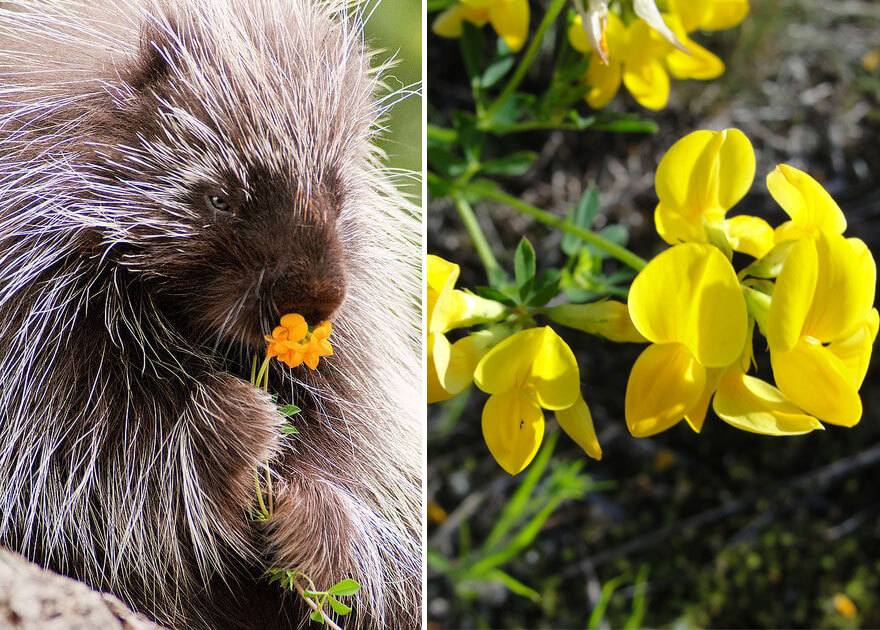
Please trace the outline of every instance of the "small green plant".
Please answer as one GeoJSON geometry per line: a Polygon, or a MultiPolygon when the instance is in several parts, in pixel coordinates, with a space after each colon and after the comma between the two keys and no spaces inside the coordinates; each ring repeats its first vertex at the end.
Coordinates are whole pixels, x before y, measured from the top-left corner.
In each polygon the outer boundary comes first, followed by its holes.
{"type": "Polygon", "coordinates": [[[586,493],[601,487],[581,472],[583,460],[567,463],[552,470],[542,482],[542,478],[547,470],[559,433],[555,432],[549,436],[513,496],[507,501],[492,530],[479,548],[472,548],[470,530],[466,520],[459,527],[459,557],[450,559],[435,549],[428,549],[428,564],[431,569],[451,580],[458,592],[464,596],[474,596],[487,583],[499,583],[518,595],[538,602],[540,594],[533,588],[521,582],[502,568],[529,549],[546,521],[563,501],[582,498],[586,493]]]}
{"type": "Polygon", "coordinates": [[[336,615],[343,616],[347,615],[352,611],[351,607],[342,602],[339,598],[352,596],[358,593],[361,587],[357,581],[349,578],[338,581],[326,590],[318,590],[311,578],[297,570],[277,568],[272,568],[267,571],[270,584],[277,582],[282,588],[297,593],[311,609],[310,620],[329,627],[335,630],[339,630],[340,626],[334,622],[326,610],[327,605],[336,615]],[[307,582],[308,588],[303,586],[302,582],[307,582]]]}

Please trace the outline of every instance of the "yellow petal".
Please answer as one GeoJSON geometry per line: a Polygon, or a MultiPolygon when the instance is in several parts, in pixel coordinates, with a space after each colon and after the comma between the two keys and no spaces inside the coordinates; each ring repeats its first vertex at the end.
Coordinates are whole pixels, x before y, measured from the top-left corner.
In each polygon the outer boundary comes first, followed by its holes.
{"type": "Polygon", "coordinates": [[[699,401],[703,393],[706,380],[706,371],[683,344],[652,344],[645,349],[637,359],[629,376],[625,400],[625,413],[627,425],[632,434],[637,437],[645,437],[664,431],[680,421],[699,401]]]}
{"type": "Polygon", "coordinates": [[[745,374],[738,366],[732,366],[724,374],[718,386],[713,406],[720,419],[742,430],[761,434],[779,436],[804,434],[824,427],[816,419],[804,413],[784,396],[781,391],[762,380],[745,374]]]}
{"type": "Polygon", "coordinates": [[[744,253],[759,259],[768,253],[774,247],[774,233],[772,227],[764,220],[758,217],[743,215],[738,215],[726,220],[724,225],[724,229],[730,244],[734,251],[744,253]]]}
{"type": "MultiPolygon", "coordinates": [[[[506,316],[508,312],[506,307],[500,303],[458,290],[452,290],[449,294],[442,333],[455,328],[469,327],[476,324],[494,322],[506,316]]],[[[439,317],[434,317],[434,326],[439,325],[439,317]]]]}
{"type": "Polygon", "coordinates": [[[440,379],[440,374],[444,374],[448,368],[451,351],[451,347],[445,336],[440,333],[429,333],[427,341],[427,403],[433,403],[449,399],[455,395],[446,389],[440,379]]]}
{"type": "Polygon", "coordinates": [[[789,350],[795,346],[802,335],[804,323],[813,301],[818,273],[818,259],[815,244],[812,240],[801,240],[796,243],[789,252],[776,281],[767,317],[766,335],[770,349],[779,352],[789,350]]]}
{"type": "Polygon", "coordinates": [[[579,369],[573,353],[564,340],[549,327],[542,327],[543,339],[534,360],[528,382],[533,388],[539,404],[546,409],[556,410],[567,408],[574,404],[580,394],[580,386],[579,369]]]}
{"type": "Polygon", "coordinates": [[[858,423],[862,413],[862,405],[850,371],[841,359],[817,341],[803,337],[793,349],[785,352],[771,352],[771,362],[777,386],[788,399],[807,413],[825,422],[850,427],[858,423]]]}
{"type": "Polygon", "coordinates": [[[484,407],[482,415],[482,425],[483,435],[490,452],[502,468],[510,474],[515,475],[525,468],[534,457],[542,441],[544,429],[544,421],[541,409],[528,395],[518,390],[514,390],[503,394],[490,396],[484,407]]]}
{"type": "Polygon", "coordinates": [[[306,322],[305,318],[297,313],[290,313],[281,317],[281,324],[287,331],[287,336],[284,340],[294,341],[298,341],[304,337],[309,331],[309,326],[306,322]]]}
{"type": "Polygon", "coordinates": [[[755,165],[754,151],[747,137],[737,129],[727,129],[720,132],[702,130],[690,133],[675,143],[662,158],[655,175],[655,185],[659,200],[656,219],[661,237],[672,245],[679,240],[694,240],[694,234],[703,234],[703,218],[711,222],[720,222],[727,211],[747,193],[754,179],[755,165]],[[681,222],[689,226],[685,229],[680,226],[681,222]]]}
{"type": "Polygon", "coordinates": [[[585,77],[586,83],[592,88],[584,98],[592,109],[601,109],[615,96],[620,87],[622,70],[620,62],[611,57],[608,65],[604,64],[598,56],[592,56],[585,77]]]}
{"type": "Polygon", "coordinates": [[[685,416],[685,420],[688,424],[696,433],[700,433],[705,420],[709,404],[715,392],[718,383],[726,368],[711,368],[706,370],[706,380],[702,395],[695,405],[689,410],[685,416]]]}
{"type": "Polygon", "coordinates": [[[813,236],[820,231],[826,231],[842,234],[846,227],[846,220],[838,205],[818,182],[806,173],[788,165],[780,164],[766,178],[767,188],[775,200],[792,219],[776,228],[776,242],[813,236]]]}
{"type": "Polygon", "coordinates": [[[462,34],[462,26],[465,10],[463,6],[459,4],[454,4],[442,12],[437,16],[432,24],[432,31],[438,36],[450,38],[459,38],[462,34]]]}
{"type": "Polygon", "coordinates": [[[827,346],[828,350],[836,356],[842,362],[856,389],[860,388],[864,380],[870,361],[874,341],[876,337],[877,310],[873,308],[871,318],[852,334],[845,338],[831,343],[827,346]]]}
{"type": "Polygon", "coordinates": [[[460,270],[459,266],[434,255],[427,255],[427,290],[426,313],[429,332],[446,332],[448,328],[448,319],[454,315],[457,307],[453,300],[452,295],[453,288],[458,278],[460,270]]]}
{"type": "MultiPolygon", "coordinates": [[[[706,30],[720,30],[730,28],[740,23],[749,14],[749,4],[748,0],[712,0],[711,2],[707,2],[708,10],[701,21],[699,28],[706,30]]],[[[693,5],[698,3],[689,2],[693,5]]]]}
{"type": "Polygon", "coordinates": [[[749,11],[749,0],[670,0],[670,10],[680,17],[687,31],[691,32],[698,29],[711,30],[720,30],[732,27],[738,24],[745,18],[749,11]]]}
{"type": "Polygon", "coordinates": [[[489,6],[489,20],[496,32],[513,52],[520,51],[528,35],[529,19],[529,9],[528,0],[500,0],[489,6]]]}
{"type": "Polygon", "coordinates": [[[590,411],[583,398],[579,396],[575,404],[568,408],[555,411],[557,420],[564,431],[593,459],[602,460],[602,451],[598,441],[590,411]]]}
{"type": "Polygon", "coordinates": [[[643,53],[627,59],[623,69],[623,83],[639,104],[648,109],[659,110],[665,107],[668,100],[670,88],[670,82],[668,74],[659,59],[647,53],[643,53]]]}
{"type": "Polygon", "coordinates": [[[745,344],[748,320],[746,306],[738,280],[729,261],[716,247],[706,244],[688,243],[675,246],[656,256],[638,275],[631,286],[628,303],[632,321],[641,334],[654,343],[681,343],[686,345],[697,360],[705,367],[725,367],[738,358],[745,344]]]}
{"type": "Polygon", "coordinates": [[[531,374],[532,366],[544,340],[545,334],[544,328],[531,328],[519,332],[501,341],[480,360],[474,372],[474,382],[483,391],[490,394],[501,394],[511,390],[523,388],[531,374]]]}
{"type": "Polygon", "coordinates": [[[471,384],[476,366],[489,349],[497,340],[497,336],[490,330],[482,330],[461,339],[452,344],[447,367],[445,374],[440,378],[444,388],[453,395],[458,394],[471,384]]]}
{"type": "Polygon", "coordinates": [[[612,300],[605,300],[587,304],[563,304],[548,308],[544,313],[549,319],[566,326],[604,337],[615,342],[630,342],[643,343],[648,340],[638,332],[633,324],[626,304],[612,300]]]}
{"type": "Polygon", "coordinates": [[[584,29],[583,21],[580,15],[576,15],[569,27],[567,32],[569,41],[573,48],[578,51],[584,53],[588,53],[592,51],[592,46],[589,38],[584,29]]]}
{"type": "Polygon", "coordinates": [[[719,57],[684,35],[680,35],[688,53],[677,50],[672,51],[665,59],[671,73],[675,78],[684,79],[709,80],[719,77],[725,71],[725,65],[719,57]]]}
{"type": "Polygon", "coordinates": [[[857,239],[846,239],[839,234],[821,232],[817,236],[815,242],[818,260],[818,272],[813,300],[803,328],[803,333],[826,343],[848,335],[862,324],[868,316],[873,305],[876,280],[876,269],[872,255],[865,245],[857,239]]]}

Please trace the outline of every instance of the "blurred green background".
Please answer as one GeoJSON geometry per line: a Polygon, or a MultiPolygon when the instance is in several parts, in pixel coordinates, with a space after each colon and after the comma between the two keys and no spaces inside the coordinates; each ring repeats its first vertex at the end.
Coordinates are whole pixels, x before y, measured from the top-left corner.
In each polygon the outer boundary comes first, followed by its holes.
{"type": "Polygon", "coordinates": [[[374,0],[367,5],[367,12],[376,8],[366,26],[366,34],[372,48],[383,51],[379,59],[396,58],[397,64],[386,76],[386,82],[391,90],[406,88],[418,92],[399,101],[392,109],[387,123],[388,131],[384,139],[379,143],[388,155],[387,165],[391,168],[404,169],[414,172],[412,178],[397,178],[406,193],[411,194],[416,202],[420,201],[421,185],[421,163],[422,147],[421,96],[422,36],[421,3],[417,0],[381,0],[377,6],[374,0]]]}

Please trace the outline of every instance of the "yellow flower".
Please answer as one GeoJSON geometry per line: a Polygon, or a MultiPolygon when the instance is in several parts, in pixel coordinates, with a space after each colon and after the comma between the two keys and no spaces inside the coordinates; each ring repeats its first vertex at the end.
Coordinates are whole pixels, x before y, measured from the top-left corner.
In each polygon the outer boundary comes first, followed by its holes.
{"type": "Polygon", "coordinates": [[[838,205],[818,182],[808,174],[788,165],[780,164],[766,178],[767,187],[772,196],[789,216],[791,220],[777,227],[774,233],[774,240],[778,243],[783,241],[815,236],[820,231],[841,234],[846,230],[846,220],[838,205]]]}
{"type": "Polygon", "coordinates": [[[669,0],[669,10],[680,19],[685,30],[689,33],[698,29],[707,30],[720,30],[733,27],[740,23],[749,13],[749,0],[669,0]]]}
{"type": "Polygon", "coordinates": [[[528,0],[460,0],[459,2],[442,12],[435,20],[432,26],[433,33],[443,37],[457,38],[461,36],[463,20],[480,27],[489,22],[513,53],[519,51],[524,44],[528,34],[529,18],[529,9],[528,0]]]}
{"type": "Polygon", "coordinates": [[[266,335],[265,339],[268,343],[267,358],[277,357],[282,362],[292,368],[296,367],[304,363],[312,369],[316,369],[321,356],[333,356],[333,350],[329,340],[332,330],[332,324],[327,321],[319,323],[309,334],[309,328],[305,319],[300,314],[285,314],[280,321],[280,325],[274,328],[271,335],[266,335]]]}
{"type": "Polygon", "coordinates": [[[851,599],[846,595],[842,593],[838,593],[833,598],[833,605],[836,612],[846,618],[852,618],[856,616],[857,612],[857,608],[851,599]]]}
{"type": "Polygon", "coordinates": [[[661,159],[655,177],[655,185],[659,201],[655,211],[655,223],[658,233],[667,243],[674,244],[683,241],[705,242],[708,238],[706,225],[724,230],[734,249],[760,258],[773,247],[773,230],[760,218],[744,216],[726,220],[726,214],[748,191],[754,179],[755,169],[755,155],[748,138],[738,129],[727,129],[720,132],[703,130],[692,132],[676,142],[661,159]]]}
{"type": "Polygon", "coordinates": [[[626,304],[612,300],[605,300],[587,304],[563,304],[548,308],[543,312],[548,318],[562,325],[604,337],[615,342],[631,342],[642,343],[647,341],[636,329],[633,324],[626,304]]]}
{"type": "Polygon", "coordinates": [[[745,347],[748,325],[746,303],[730,261],[716,248],[708,244],[688,243],[670,248],[650,261],[633,282],[629,296],[629,311],[635,326],[641,334],[653,343],[644,350],[633,366],[626,389],[625,412],[627,424],[632,434],[638,437],[652,435],[667,429],[684,419],[697,431],[701,429],[709,402],[725,369],[737,361],[745,347]]]}
{"type": "Polygon", "coordinates": [[[800,239],[790,250],[776,281],[767,316],[766,331],[774,377],[779,388],[791,401],[806,412],[829,423],[847,426],[854,426],[861,419],[862,407],[858,391],[864,378],[877,330],[878,315],[873,306],[876,276],[874,257],[860,239],[846,239],[836,232],[818,231],[813,238],[800,239]]]}
{"type": "Polygon", "coordinates": [[[455,328],[468,327],[476,324],[496,321],[506,314],[506,308],[500,303],[453,289],[460,272],[460,267],[437,256],[427,255],[427,300],[426,311],[429,332],[444,333],[455,328]]]}
{"type": "Polygon", "coordinates": [[[543,409],[554,410],[561,427],[592,457],[600,459],[601,453],[589,410],[580,393],[579,370],[571,349],[549,326],[525,330],[508,337],[486,354],[476,367],[474,380],[478,387],[491,395],[483,408],[482,421],[483,436],[495,460],[510,474],[517,474],[529,464],[535,455],[543,438],[544,426],[543,409]]]}
{"type": "Polygon", "coordinates": [[[459,266],[430,254],[427,258],[427,298],[426,313],[428,325],[427,353],[428,357],[427,378],[427,402],[431,403],[449,399],[464,390],[472,381],[474,368],[479,360],[491,346],[499,340],[500,331],[482,331],[450,344],[444,333],[451,329],[495,321],[505,316],[506,310],[502,304],[454,289],[460,270],[459,266]]]}
{"type": "MultiPolygon", "coordinates": [[[[662,60],[673,47],[642,20],[636,20],[627,27],[615,13],[608,13],[605,34],[608,53],[608,64],[604,63],[599,55],[592,55],[584,79],[591,88],[585,98],[588,104],[595,109],[603,108],[616,94],[622,82],[637,101],[646,108],[656,110],[662,109],[667,104],[669,93],[669,77],[662,60]]],[[[581,16],[576,16],[568,32],[569,39],[573,47],[581,52],[589,52],[592,47],[582,25],[581,16]]]]}
{"type": "Polygon", "coordinates": [[[502,325],[473,333],[451,344],[442,333],[428,333],[427,403],[433,403],[449,399],[462,392],[471,384],[476,366],[485,354],[499,341],[508,335],[508,329],[502,325]]]}

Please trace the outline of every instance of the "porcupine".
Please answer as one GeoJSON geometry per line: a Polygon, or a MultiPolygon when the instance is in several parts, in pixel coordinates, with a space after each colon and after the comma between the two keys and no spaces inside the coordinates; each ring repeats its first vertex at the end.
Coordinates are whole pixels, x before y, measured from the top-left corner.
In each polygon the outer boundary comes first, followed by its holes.
{"type": "Polygon", "coordinates": [[[418,240],[417,213],[400,193],[373,142],[389,103],[381,66],[363,43],[362,11],[341,0],[24,0],[0,10],[0,491],[0,542],[44,565],[116,594],[142,612],[171,627],[282,628],[301,624],[308,612],[300,598],[265,580],[266,567],[298,568],[322,588],[348,576],[362,583],[348,627],[416,627],[420,617],[420,435],[416,340],[418,240]],[[285,437],[275,400],[247,382],[252,355],[265,353],[263,337],[286,311],[302,313],[310,323],[331,318],[335,353],[314,371],[271,364],[270,392],[304,410],[291,420],[300,434],[285,437]],[[273,470],[274,516],[257,524],[247,514],[255,499],[254,469],[267,465],[273,470]]]}

